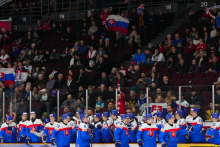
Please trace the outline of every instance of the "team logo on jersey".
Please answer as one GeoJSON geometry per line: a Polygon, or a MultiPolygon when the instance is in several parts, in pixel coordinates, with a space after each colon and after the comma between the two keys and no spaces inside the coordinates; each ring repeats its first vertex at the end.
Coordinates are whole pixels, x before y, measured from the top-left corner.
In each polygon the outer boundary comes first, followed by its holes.
{"type": "Polygon", "coordinates": [[[64,133],[64,134],[67,138],[69,135],[69,130],[65,130],[64,133]]]}
{"type": "Polygon", "coordinates": [[[128,138],[129,133],[128,135],[128,130],[126,130],[126,135],[128,138]]]}
{"type": "Polygon", "coordinates": [[[6,130],[6,134],[10,134],[8,135],[12,134],[12,131],[11,130],[6,130]]]}
{"type": "Polygon", "coordinates": [[[22,131],[22,127],[20,125],[18,129],[19,131],[20,133],[22,131]]]}
{"type": "Polygon", "coordinates": [[[176,137],[176,133],[175,132],[171,132],[171,137],[175,138],[176,137]]]}
{"type": "Polygon", "coordinates": [[[49,130],[48,134],[51,135],[52,135],[52,130],[49,130]]]}
{"type": "Polygon", "coordinates": [[[35,127],[31,127],[32,132],[33,131],[36,131],[35,127]]]}
{"type": "Polygon", "coordinates": [[[153,131],[150,130],[148,133],[149,136],[152,137],[153,137],[154,133],[153,135],[153,131]]]}

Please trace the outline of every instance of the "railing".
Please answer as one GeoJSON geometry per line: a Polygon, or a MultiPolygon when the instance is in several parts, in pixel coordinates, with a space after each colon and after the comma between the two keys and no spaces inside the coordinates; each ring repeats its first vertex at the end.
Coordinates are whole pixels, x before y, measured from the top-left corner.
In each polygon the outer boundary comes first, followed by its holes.
{"type": "MultiPolygon", "coordinates": [[[[88,114],[88,110],[92,110],[94,114],[94,112],[100,112],[100,113],[114,109],[114,106],[108,104],[109,101],[112,101],[116,105],[116,109],[123,113],[117,106],[118,98],[118,94],[123,93],[126,102],[124,108],[125,109],[128,107],[135,107],[134,112],[137,116],[141,116],[145,113],[153,113],[161,109],[154,109],[152,106],[159,103],[166,107],[171,104],[174,105],[170,102],[181,102],[181,98],[189,102],[189,106],[185,105],[183,107],[188,107],[188,111],[191,107],[195,107],[196,101],[200,101],[202,103],[201,108],[205,110],[208,113],[215,112],[216,109],[220,110],[220,106],[215,105],[215,85],[183,85],[185,86],[156,87],[158,88],[146,87],[138,88],[136,93],[134,93],[137,100],[140,96],[140,91],[144,91],[144,97],[146,97],[146,103],[140,106],[133,106],[131,102],[129,105],[129,99],[132,94],[130,91],[130,87],[123,87],[119,89],[112,89],[115,91],[107,93],[109,88],[106,88],[105,93],[101,93],[100,88],[96,88],[85,90],[79,97],[78,90],[73,90],[69,89],[63,90],[52,90],[29,92],[11,92],[7,91],[0,94],[0,121],[1,123],[5,122],[5,115],[11,115],[16,119],[14,120],[17,124],[21,119],[21,115],[23,111],[30,113],[31,111],[35,111],[38,118],[42,118],[42,113],[47,112],[44,117],[48,117],[48,114],[53,113],[57,113],[57,119],[60,120],[61,115],[67,112],[71,112],[74,116],[77,110],[81,109],[88,114]],[[100,109],[94,107],[98,96],[103,95],[102,99],[104,103],[104,107],[100,109]],[[62,103],[67,100],[71,100],[72,95],[73,102],[67,107],[66,107],[68,103],[62,103]],[[197,94],[197,99],[193,99],[191,94],[192,90],[197,94]],[[163,92],[158,96],[157,92],[163,92]],[[24,105],[20,100],[24,99],[24,105]],[[170,99],[166,98],[168,94],[170,99]],[[161,99],[161,97],[166,99],[161,99]],[[82,101],[77,100],[81,99],[82,101]],[[212,105],[209,104],[212,103],[212,105]]],[[[175,107],[173,111],[174,113],[177,109],[181,109],[183,105],[179,105],[179,107],[175,107]]],[[[211,119],[205,116],[201,117],[207,120],[211,119]]],[[[197,103],[196,107],[198,107],[197,103]]],[[[189,111],[187,112],[189,115],[189,111]]]]}

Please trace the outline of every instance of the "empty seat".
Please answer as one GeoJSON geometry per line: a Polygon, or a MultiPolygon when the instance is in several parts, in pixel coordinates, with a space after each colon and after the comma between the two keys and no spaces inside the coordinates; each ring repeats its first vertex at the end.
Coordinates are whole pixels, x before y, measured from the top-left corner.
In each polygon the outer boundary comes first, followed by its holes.
{"type": "Polygon", "coordinates": [[[179,73],[175,73],[172,75],[172,79],[181,79],[182,75],[179,73]]]}
{"type": "Polygon", "coordinates": [[[195,82],[195,85],[205,85],[206,83],[206,79],[202,78],[198,78],[195,82]]]}
{"type": "Polygon", "coordinates": [[[173,80],[173,85],[176,86],[182,86],[183,84],[183,80],[181,79],[177,79],[173,80]]]}
{"type": "Polygon", "coordinates": [[[217,83],[217,78],[215,77],[211,77],[207,79],[207,85],[213,85],[216,81],[217,83]]]}
{"type": "Polygon", "coordinates": [[[193,75],[192,73],[187,73],[183,74],[183,79],[191,79],[193,75]]]}
{"type": "Polygon", "coordinates": [[[216,74],[213,72],[209,72],[205,74],[205,77],[208,78],[215,77],[216,74]]]}
{"type": "Polygon", "coordinates": [[[212,98],[212,95],[211,91],[203,91],[201,94],[201,96],[203,99],[208,98],[212,98]]]}
{"type": "Polygon", "coordinates": [[[194,73],[193,78],[203,78],[204,77],[204,73],[202,72],[196,72],[198,73],[194,73]]]}

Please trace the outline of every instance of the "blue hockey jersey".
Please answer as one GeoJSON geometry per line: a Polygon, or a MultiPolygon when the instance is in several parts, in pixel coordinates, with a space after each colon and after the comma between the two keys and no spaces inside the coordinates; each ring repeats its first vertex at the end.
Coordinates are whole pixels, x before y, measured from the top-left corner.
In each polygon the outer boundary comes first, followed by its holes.
{"type": "MultiPolygon", "coordinates": [[[[28,120],[24,121],[20,121],[18,127],[18,138],[19,140],[22,135],[25,136],[26,139],[26,131],[28,123],[28,120]]],[[[17,141],[20,143],[25,143],[25,139],[21,141],[17,141]]]]}
{"type": "Polygon", "coordinates": [[[203,127],[203,121],[198,115],[198,117],[191,119],[188,120],[188,122],[193,128],[190,132],[190,141],[194,143],[200,143],[205,142],[205,135],[204,135],[200,133],[203,127]]]}
{"type": "Polygon", "coordinates": [[[113,140],[113,136],[112,138],[113,132],[112,134],[113,123],[109,118],[108,120],[103,122],[103,126],[101,127],[103,127],[101,132],[102,134],[102,139],[103,139],[105,143],[111,143],[113,140]]]}
{"type": "MultiPolygon", "coordinates": [[[[158,128],[157,133],[159,134],[161,129],[166,123],[165,119],[163,119],[159,121],[157,119],[156,124],[156,125],[158,128]]],[[[158,142],[161,143],[160,139],[158,137],[158,142]]]]}
{"type": "Polygon", "coordinates": [[[142,100],[141,96],[138,100],[138,105],[137,106],[139,107],[144,104],[146,103],[146,98],[145,96],[142,100]]]}
{"type": "Polygon", "coordinates": [[[72,134],[70,142],[73,143],[77,142],[76,141],[76,133],[78,132],[76,132],[78,128],[78,126],[76,129],[76,121],[72,120],[69,122],[69,125],[75,129],[75,133],[73,134],[72,134]]]}
{"type": "MultiPolygon", "coordinates": [[[[179,125],[179,126],[182,130],[186,130],[186,120],[183,118],[177,121],[177,125],[179,125]]],[[[183,135],[177,134],[178,142],[179,143],[186,143],[189,141],[185,138],[185,134],[183,135]]]]}
{"type": "MultiPolygon", "coordinates": [[[[183,116],[185,119],[188,114],[189,104],[188,102],[184,100],[184,101],[181,102],[181,109],[183,112],[183,116]]],[[[173,107],[177,109],[178,108],[180,104],[179,105],[179,101],[176,101],[175,103],[174,99],[171,104],[173,107]]]]}
{"type": "Polygon", "coordinates": [[[73,127],[70,126],[70,124],[64,124],[62,121],[61,123],[57,123],[56,127],[55,128],[52,132],[52,136],[51,137],[56,139],[56,145],[59,146],[68,146],[68,147],[70,146],[71,136],[71,135],[75,133],[75,130],[71,128],[73,127]],[[55,129],[57,128],[58,130],[55,129]]]}
{"type": "Polygon", "coordinates": [[[90,138],[91,138],[89,134],[89,129],[87,124],[83,122],[81,122],[78,129],[77,134],[76,142],[75,146],[78,147],[90,147],[90,138]]]}
{"type": "Polygon", "coordinates": [[[7,123],[2,124],[0,133],[0,137],[3,137],[4,139],[4,143],[16,143],[16,138],[17,138],[16,134],[17,128],[16,130],[16,125],[13,121],[11,124],[7,124],[7,123]],[[8,127],[12,127],[12,130],[8,130],[8,127]]]}
{"type": "Polygon", "coordinates": [[[52,133],[54,129],[57,125],[57,123],[56,122],[52,123],[48,122],[50,123],[47,123],[44,129],[43,136],[46,135],[48,136],[48,140],[47,138],[46,143],[51,143],[51,141],[52,133]]]}
{"type": "Polygon", "coordinates": [[[154,124],[148,125],[147,123],[143,123],[139,128],[137,135],[137,140],[141,139],[143,141],[144,145],[144,147],[154,147],[158,146],[156,144],[156,135],[159,128],[154,124]]]}
{"type": "Polygon", "coordinates": [[[215,136],[211,138],[208,140],[208,143],[212,143],[216,145],[220,145],[220,122],[213,122],[211,128],[208,130],[206,135],[211,136],[215,136]]]}
{"type": "Polygon", "coordinates": [[[135,119],[131,122],[130,123],[129,136],[130,142],[133,143],[137,143],[137,139],[136,135],[138,130],[138,126],[136,120],[135,119]]]}
{"type": "Polygon", "coordinates": [[[181,128],[176,124],[171,125],[167,123],[161,128],[161,130],[159,134],[159,138],[162,144],[164,141],[167,145],[167,147],[177,147],[177,135],[186,135],[187,133],[187,131],[185,130],[181,130],[181,128]]]}
{"type": "Polygon", "coordinates": [[[39,133],[39,132],[43,130],[44,126],[42,125],[42,121],[39,119],[35,119],[35,120],[34,122],[30,121],[27,122],[26,137],[29,137],[30,139],[30,143],[39,143],[41,142],[41,138],[37,136],[33,133],[30,132],[31,130],[39,133]]]}
{"type": "Polygon", "coordinates": [[[93,143],[101,143],[102,141],[102,135],[101,131],[97,128],[98,125],[102,126],[102,123],[99,121],[100,122],[96,122],[94,126],[94,130],[92,131],[94,136],[93,141],[93,143]]]}
{"type": "Polygon", "coordinates": [[[113,131],[116,130],[117,126],[121,121],[121,117],[119,116],[118,115],[116,120],[113,120],[113,127],[114,125],[113,131]]]}
{"type": "Polygon", "coordinates": [[[120,147],[129,147],[129,135],[127,126],[122,122],[120,122],[120,124],[119,122],[115,131],[114,130],[115,141],[121,141],[121,143],[120,147]]]}

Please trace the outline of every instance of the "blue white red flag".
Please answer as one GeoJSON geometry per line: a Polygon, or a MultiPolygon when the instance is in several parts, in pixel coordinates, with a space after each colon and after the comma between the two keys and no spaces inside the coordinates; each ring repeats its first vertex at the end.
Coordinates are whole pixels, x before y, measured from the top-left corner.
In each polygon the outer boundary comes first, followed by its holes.
{"type": "Polygon", "coordinates": [[[9,83],[14,83],[15,79],[15,72],[13,68],[3,68],[1,69],[0,70],[0,81],[4,81],[5,82],[5,86],[8,87],[9,85],[9,83]]]}
{"type": "Polygon", "coordinates": [[[128,34],[128,30],[129,20],[120,16],[121,15],[109,15],[107,19],[106,20],[106,26],[109,32],[110,31],[118,31],[124,34],[128,34]]]}
{"type": "Polygon", "coordinates": [[[144,9],[145,4],[140,5],[137,9],[137,14],[141,14],[141,13],[144,9]]]}

